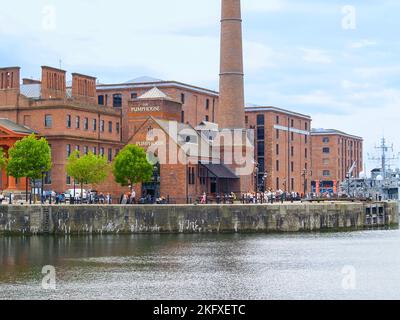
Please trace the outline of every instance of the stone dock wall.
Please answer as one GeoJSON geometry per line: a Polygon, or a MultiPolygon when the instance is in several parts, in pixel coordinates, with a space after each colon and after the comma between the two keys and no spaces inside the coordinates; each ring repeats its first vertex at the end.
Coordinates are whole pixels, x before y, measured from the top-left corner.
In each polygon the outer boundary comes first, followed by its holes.
{"type": "Polygon", "coordinates": [[[397,202],[353,203],[338,202],[336,203],[308,203],[253,205],[198,205],[112,206],[67,205],[57,206],[46,205],[18,206],[0,205],[0,234],[22,234],[26,235],[45,234],[126,234],[149,233],[219,233],[228,232],[243,233],[260,232],[258,233],[358,230],[374,227],[399,227],[398,206],[397,202]]]}

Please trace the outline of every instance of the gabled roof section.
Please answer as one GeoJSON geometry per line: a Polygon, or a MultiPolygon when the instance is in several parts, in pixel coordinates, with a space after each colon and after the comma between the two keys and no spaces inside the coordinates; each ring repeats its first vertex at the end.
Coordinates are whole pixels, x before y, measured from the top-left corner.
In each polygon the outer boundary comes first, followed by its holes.
{"type": "Polygon", "coordinates": [[[156,87],[155,87],[150,90],[146,92],[142,95],[137,98],[140,99],[164,99],[171,100],[173,99],[166,94],[156,87]]]}
{"type": "Polygon", "coordinates": [[[0,118],[0,127],[2,127],[10,131],[20,134],[24,134],[29,135],[33,133],[35,133],[36,135],[37,132],[30,128],[26,126],[20,125],[14,122],[9,119],[5,118],[0,118]]]}

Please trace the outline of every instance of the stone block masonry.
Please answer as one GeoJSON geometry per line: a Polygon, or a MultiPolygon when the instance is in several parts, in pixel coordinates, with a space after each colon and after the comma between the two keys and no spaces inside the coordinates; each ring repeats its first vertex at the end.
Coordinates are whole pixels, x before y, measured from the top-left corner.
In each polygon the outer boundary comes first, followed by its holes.
{"type": "Polygon", "coordinates": [[[202,206],[188,205],[140,206],[87,206],[83,205],[71,206],[0,206],[0,234],[13,235],[34,235],[38,234],[71,235],[104,234],[175,233],[255,233],[329,231],[337,231],[360,230],[375,227],[398,227],[399,223],[398,214],[398,204],[394,202],[360,203],[351,203],[338,202],[334,203],[322,203],[250,205],[206,205],[202,206]]]}

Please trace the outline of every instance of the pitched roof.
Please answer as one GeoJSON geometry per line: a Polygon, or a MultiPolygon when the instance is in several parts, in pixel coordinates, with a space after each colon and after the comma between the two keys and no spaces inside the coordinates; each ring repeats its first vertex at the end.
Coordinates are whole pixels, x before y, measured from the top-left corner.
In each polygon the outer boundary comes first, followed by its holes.
{"type": "Polygon", "coordinates": [[[20,86],[20,93],[28,98],[35,99],[39,99],[41,94],[41,84],[26,84],[20,86]]]}
{"type": "Polygon", "coordinates": [[[163,82],[163,80],[147,76],[144,76],[136,78],[126,81],[125,83],[148,83],[163,82]]]}
{"type": "Polygon", "coordinates": [[[9,119],[5,118],[0,118],[0,126],[4,127],[9,130],[17,133],[28,134],[37,133],[32,129],[26,126],[20,125],[14,122],[9,119]]]}
{"type": "Polygon", "coordinates": [[[166,99],[171,100],[173,99],[156,87],[153,88],[142,95],[137,98],[139,99],[166,99]]]}

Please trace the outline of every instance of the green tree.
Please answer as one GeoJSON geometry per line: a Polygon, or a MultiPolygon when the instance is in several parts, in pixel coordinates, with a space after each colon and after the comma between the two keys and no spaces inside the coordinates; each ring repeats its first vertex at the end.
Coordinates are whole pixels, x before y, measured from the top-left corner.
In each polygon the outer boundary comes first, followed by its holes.
{"type": "Polygon", "coordinates": [[[25,177],[27,180],[26,188],[28,188],[28,179],[39,179],[44,171],[45,172],[50,170],[52,166],[51,157],[51,149],[46,139],[42,138],[38,139],[34,134],[32,134],[16,142],[13,147],[9,149],[9,158],[7,164],[7,174],[15,178],[21,178],[25,177]]]}
{"type": "Polygon", "coordinates": [[[7,164],[7,159],[4,152],[3,148],[0,147],[0,169],[2,169],[6,168],[7,164]]]}
{"type": "Polygon", "coordinates": [[[148,162],[145,150],[135,145],[128,145],[123,149],[122,149],[115,159],[113,165],[113,172],[116,182],[123,186],[131,186],[132,191],[134,184],[143,182],[147,182],[151,181],[153,174],[153,165],[148,162]]]}
{"type": "Polygon", "coordinates": [[[66,169],[69,176],[73,177],[75,181],[79,183],[81,187],[81,196],[83,196],[83,186],[86,184],[97,184],[103,182],[108,176],[110,172],[110,166],[104,156],[100,156],[95,155],[91,152],[84,156],[80,157],[79,151],[74,151],[71,155],[68,160],[66,169]]]}

